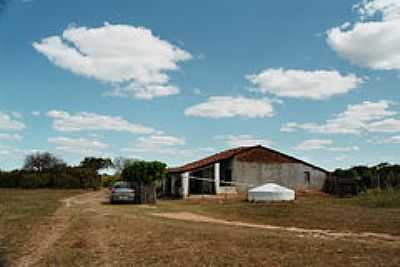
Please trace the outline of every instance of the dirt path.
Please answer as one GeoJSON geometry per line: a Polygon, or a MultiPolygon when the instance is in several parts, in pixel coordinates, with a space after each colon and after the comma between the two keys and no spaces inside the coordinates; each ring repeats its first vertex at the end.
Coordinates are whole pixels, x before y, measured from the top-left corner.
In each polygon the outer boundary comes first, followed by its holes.
{"type": "MultiPolygon", "coordinates": [[[[40,225],[33,230],[31,239],[21,248],[25,252],[23,256],[13,263],[13,266],[19,266],[23,267],[34,266],[43,259],[48,251],[66,232],[70,226],[73,219],[77,212],[81,212],[85,210],[97,210],[104,198],[104,191],[96,191],[75,196],[62,200],[63,204],[48,221],[40,225]]],[[[92,235],[95,239],[96,244],[99,244],[100,250],[99,255],[104,255],[105,250],[104,244],[97,235],[92,235]]],[[[107,257],[103,257],[103,262],[107,262],[107,257]]]]}
{"type": "Polygon", "coordinates": [[[220,219],[213,218],[202,215],[192,213],[188,212],[172,212],[170,213],[152,213],[153,216],[155,216],[164,218],[182,220],[186,221],[201,222],[219,224],[233,226],[253,228],[269,230],[282,231],[294,233],[299,237],[308,236],[319,238],[346,239],[351,239],[356,241],[365,242],[383,241],[384,242],[395,242],[400,244],[400,236],[396,236],[388,234],[380,233],[374,233],[366,232],[362,233],[346,232],[339,232],[330,230],[314,229],[309,229],[294,227],[290,227],[271,225],[258,224],[248,223],[236,221],[228,221],[220,219]]]}

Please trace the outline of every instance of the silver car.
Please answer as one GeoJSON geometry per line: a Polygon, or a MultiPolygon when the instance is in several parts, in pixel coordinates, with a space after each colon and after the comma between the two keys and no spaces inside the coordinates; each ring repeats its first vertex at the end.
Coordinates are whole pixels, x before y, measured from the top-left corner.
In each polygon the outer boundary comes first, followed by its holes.
{"type": "Polygon", "coordinates": [[[113,203],[122,202],[135,202],[135,191],[131,184],[131,183],[124,181],[120,181],[118,182],[117,182],[112,186],[111,191],[110,201],[113,205],[113,203]]]}

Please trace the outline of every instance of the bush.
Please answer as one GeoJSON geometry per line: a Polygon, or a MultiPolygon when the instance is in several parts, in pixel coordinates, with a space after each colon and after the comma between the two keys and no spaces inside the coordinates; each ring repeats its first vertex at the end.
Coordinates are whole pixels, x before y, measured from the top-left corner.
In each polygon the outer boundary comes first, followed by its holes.
{"type": "Polygon", "coordinates": [[[123,180],[132,182],[148,184],[152,184],[156,182],[156,181],[160,181],[165,174],[166,164],[158,161],[147,162],[145,161],[133,161],[128,164],[123,170],[121,175],[123,180]]]}
{"type": "Polygon", "coordinates": [[[148,203],[156,203],[156,192],[159,182],[165,174],[166,164],[158,161],[149,162],[143,161],[133,161],[126,165],[121,174],[123,180],[131,182],[134,186],[136,190],[135,198],[135,202],[139,204],[148,203]]]}
{"type": "Polygon", "coordinates": [[[384,190],[380,189],[371,189],[364,192],[357,197],[356,200],[360,205],[369,207],[378,208],[400,208],[400,190],[398,189],[389,188],[384,190]]]}
{"type": "Polygon", "coordinates": [[[66,167],[64,168],[60,168],[43,171],[42,172],[18,170],[10,172],[0,172],[0,187],[9,188],[48,188],[85,189],[90,188],[97,189],[101,187],[101,176],[98,175],[96,171],[90,168],[74,167],[66,167]]]}
{"type": "Polygon", "coordinates": [[[356,166],[346,170],[338,169],[333,172],[333,176],[337,177],[340,179],[348,179],[353,180],[358,183],[360,191],[364,191],[368,189],[381,188],[381,189],[392,188],[400,187],[400,165],[391,165],[386,163],[382,163],[375,166],[370,167],[366,166],[356,166]]]}

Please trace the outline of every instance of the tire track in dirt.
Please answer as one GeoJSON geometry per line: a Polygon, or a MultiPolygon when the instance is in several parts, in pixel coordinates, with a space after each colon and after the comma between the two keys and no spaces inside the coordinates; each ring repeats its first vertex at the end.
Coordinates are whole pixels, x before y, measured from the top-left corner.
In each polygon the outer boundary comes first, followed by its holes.
{"type": "Polygon", "coordinates": [[[101,205],[97,202],[100,195],[105,196],[101,190],[97,192],[91,192],[75,196],[62,200],[63,204],[60,208],[58,208],[51,218],[46,222],[41,224],[31,232],[32,236],[28,242],[23,245],[22,250],[25,252],[23,256],[15,261],[12,265],[24,267],[35,266],[45,257],[48,251],[67,231],[71,224],[75,212],[83,206],[101,205]]]}
{"type": "Polygon", "coordinates": [[[333,239],[337,238],[344,239],[351,239],[352,241],[363,242],[372,242],[376,241],[391,242],[395,242],[400,244],[400,236],[398,236],[382,233],[378,233],[364,232],[360,233],[350,232],[341,232],[329,230],[315,229],[310,229],[294,227],[290,227],[271,225],[258,224],[248,223],[237,221],[228,221],[220,219],[213,218],[189,212],[172,212],[168,213],[152,213],[153,217],[154,216],[170,219],[182,220],[186,221],[210,223],[242,227],[262,229],[267,230],[271,230],[289,232],[297,234],[300,237],[309,236],[319,238],[329,238],[333,239]]]}

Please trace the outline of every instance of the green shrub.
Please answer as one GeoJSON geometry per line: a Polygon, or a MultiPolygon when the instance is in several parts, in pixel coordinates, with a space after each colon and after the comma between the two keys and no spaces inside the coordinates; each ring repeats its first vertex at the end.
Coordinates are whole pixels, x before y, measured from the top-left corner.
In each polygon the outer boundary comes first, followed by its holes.
{"type": "Polygon", "coordinates": [[[124,180],[139,183],[148,184],[152,184],[156,182],[161,180],[161,179],[165,174],[166,164],[158,161],[153,161],[149,162],[145,161],[133,161],[128,164],[123,170],[121,175],[124,180]]]}
{"type": "Polygon", "coordinates": [[[19,177],[20,179],[19,171],[14,171],[10,172],[0,172],[0,187],[5,188],[13,188],[18,187],[19,183],[19,177]]]}
{"type": "Polygon", "coordinates": [[[356,202],[361,205],[364,206],[376,208],[400,208],[400,189],[389,188],[384,190],[380,189],[371,189],[364,192],[355,198],[356,202]]]}
{"type": "Polygon", "coordinates": [[[51,169],[39,172],[37,171],[32,171],[20,170],[9,172],[0,172],[0,187],[9,188],[25,188],[29,189],[38,188],[55,188],[78,189],[80,188],[85,189],[90,188],[97,189],[101,187],[101,176],[98,175],[96,171],[90,168],[76,167],[67,167],[63,168],[51,169]]]}

